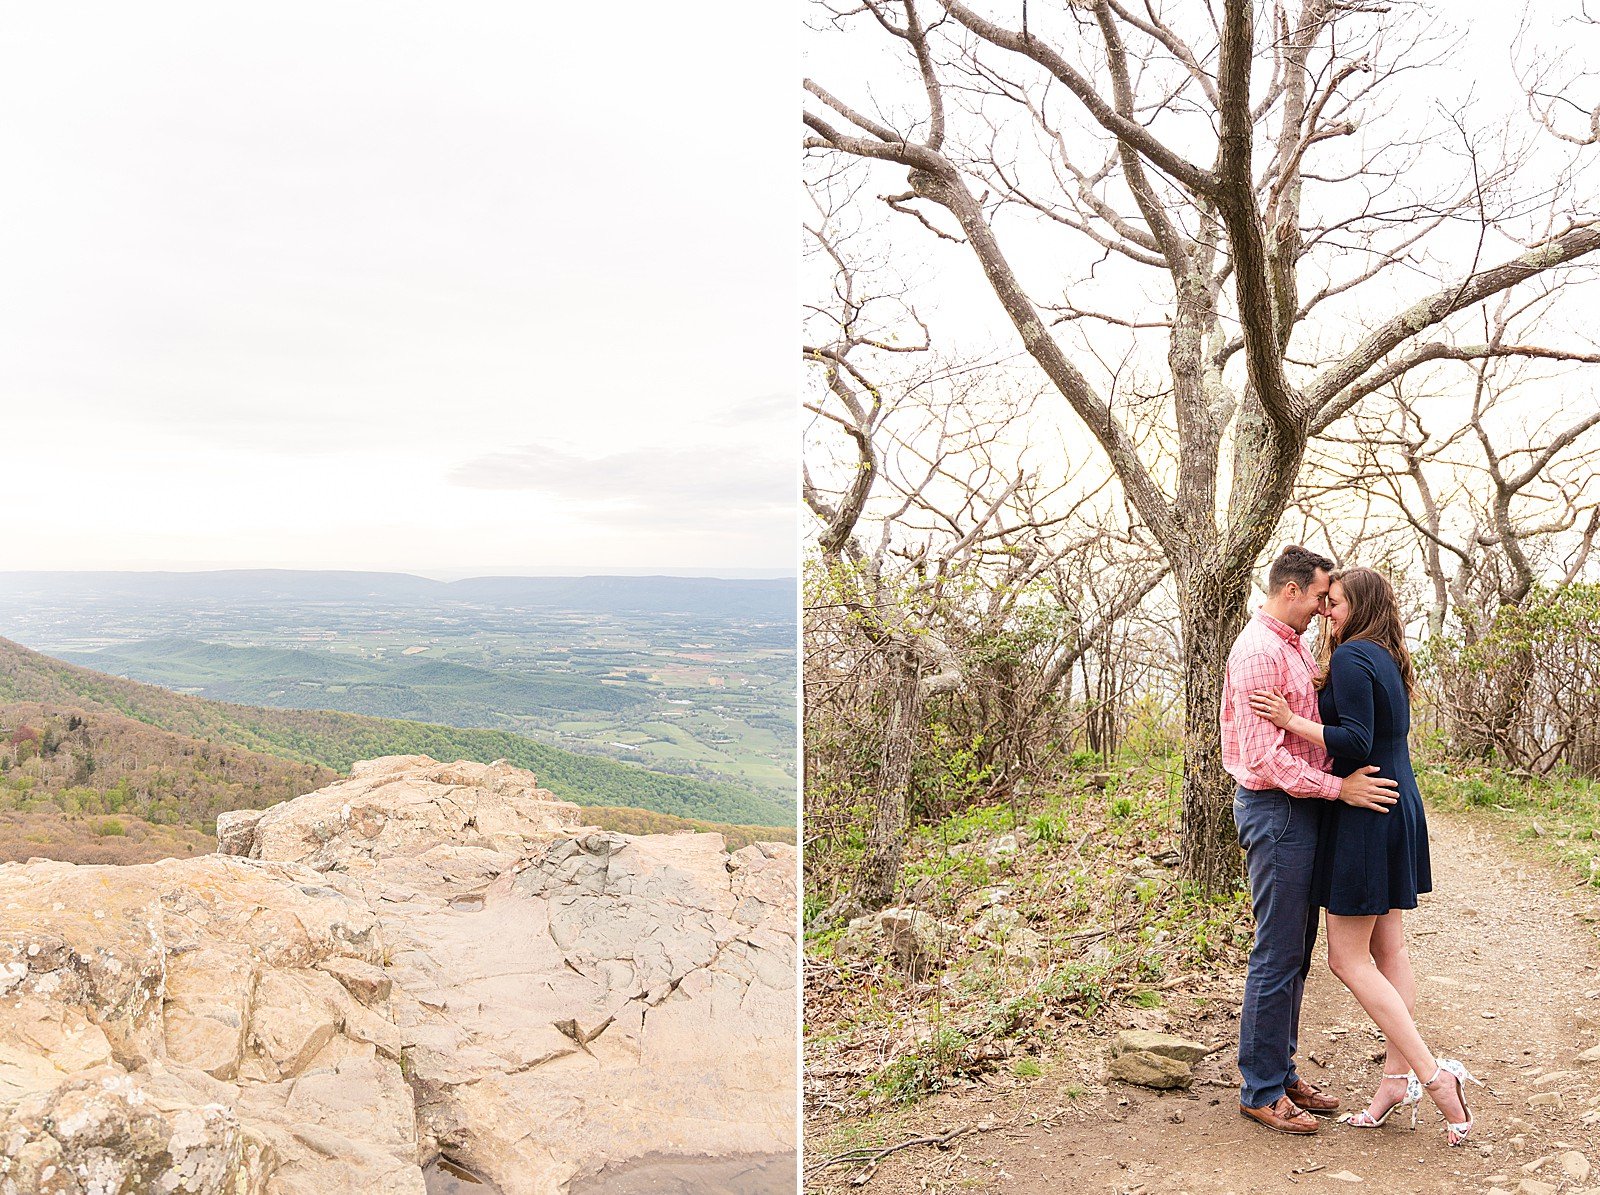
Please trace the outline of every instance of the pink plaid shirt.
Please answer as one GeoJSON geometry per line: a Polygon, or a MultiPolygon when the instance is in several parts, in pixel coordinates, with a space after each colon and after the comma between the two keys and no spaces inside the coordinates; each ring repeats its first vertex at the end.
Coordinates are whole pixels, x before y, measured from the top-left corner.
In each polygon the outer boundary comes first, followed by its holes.
{"type": "Polygon", "coordinates": [[[1252,691],[1271,688],[1284,695],[1293,714],[1320,722],[1315,685],[1317,665],[1293,628],[1260,610],[1237,637],[1226,666],[1220,713],[1223,768],[1243,787],[1256,790],[1279,789],[1293,796],[1338,799],[1341,781],[1330,774],[1331,757],[1321,746],[1280,729],[1252,711],[1249,700],[1252,691]]]}

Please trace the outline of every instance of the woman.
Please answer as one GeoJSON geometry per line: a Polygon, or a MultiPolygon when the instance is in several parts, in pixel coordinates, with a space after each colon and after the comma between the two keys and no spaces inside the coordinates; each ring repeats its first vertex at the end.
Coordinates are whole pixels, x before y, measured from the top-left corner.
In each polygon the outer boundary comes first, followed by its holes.
{"type": "Polygon", "coordinates": [[[1322,744],[1333,758],[1333,773],[1342,777],[1371,764],[1398,783],[1398,803],[1388,810],[1372,810],[1334,803],[1326,812],[1312,877],[1311,900],[1325,909],[1330,967],[1384,1034],[1388,1047],[1382,1080],[1368,1108],[1347,1120],[1354,1128],[1380,1127],[1395,1107],[1418,1103],[1425,1088],[1444,1116],[1448,1145],[1462,1145],[1475,1123],[1465,1100],[1464,1081],[1477,1081],[1458,1061],[1434,1058],[1413,1023],[1415,983],[1404,940],[1403,910],[1416,908],[1418,893],[1432,890],[1424,813],[1408,751],[1410,700],[1416,683],[1395,594],[1387,579],[1371,569],[1355,568],[1333,574],[1323,646],[1327,661],[1318,687],[1321,724],[1292,714],[1282,695],[1258,690],[1251,698],[1253,710],[1289,733],[1322,744]],[[1432,1076],[1419,1085],[1416,1075],[1432,1076]]]}

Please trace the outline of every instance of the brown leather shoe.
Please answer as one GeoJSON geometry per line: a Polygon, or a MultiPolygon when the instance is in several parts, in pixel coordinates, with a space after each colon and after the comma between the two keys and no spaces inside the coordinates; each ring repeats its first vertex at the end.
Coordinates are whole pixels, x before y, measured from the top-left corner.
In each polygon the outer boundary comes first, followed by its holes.
{"type": "Polygon", "coordinates": [[[1320,1124],[1313,1116],[1301,1110],[1289,1096],[1285,1095],[1273,1104],[1253,1109],[1240,1104],[1240,1114],[1276,1131],[1292,1134],[1312,1134],[1318,1131],[1320,1124]]]}
{"type": "Polygon", "coordinates": [[[1286,1093],[1301,1110],[1320,1115],[1333,1114],[1340,1106],[1340,1100],[1336,1097],[1324,1094],[1320,1088],[1300,1077],[1296,1082],[1286,1088],[1286,1093]]]}

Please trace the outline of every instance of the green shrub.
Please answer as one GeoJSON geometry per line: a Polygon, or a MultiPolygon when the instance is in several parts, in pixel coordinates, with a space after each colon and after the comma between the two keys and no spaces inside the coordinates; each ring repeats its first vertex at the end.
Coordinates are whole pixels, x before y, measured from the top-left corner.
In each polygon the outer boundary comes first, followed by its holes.
{"type": "Polygon", "coordinates": [[[1046,845],[1054,845],[1062,842],[1065,836],[1066,820],[1059,815],[1041,814],[1030,823],[1029,832],[1034,842],[1046,845]]]}
{"type": "Polygon", "coordinates": [[[1127,711],[1127,721],[1122,737],[1123,750],[1141,760],[1154,760],[1179,754],[1182,750],[1183,732],[1180,718],[1151,695],[1141,695],[1132,702],[1127,711]]]}
{"type": "Polygon", "coordinates": [[[1068,963],[1051,973],[1039,987],[1040,997],[1061,1004],[1077,1004],[1086,1018],[1093,1017],[1107,999],[1107,968],[1104,964],[1076,961],[1068,963]]]}
{"type": "Polygon", "coordinates": [[[908,1105],[941,1089],[949,1078],[958,1072],[970,1043],[966,1036],[954,1029],[945,1028],[937,1031],[913,1052],[895,1060],[872,1078],[868,1093],[879,1101],[908,1105]]]}

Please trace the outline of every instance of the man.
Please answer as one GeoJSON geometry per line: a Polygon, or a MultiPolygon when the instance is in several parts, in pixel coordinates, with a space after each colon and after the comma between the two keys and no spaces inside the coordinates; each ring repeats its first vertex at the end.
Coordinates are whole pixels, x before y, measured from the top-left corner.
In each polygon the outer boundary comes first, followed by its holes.
{"type": "Polygon", "coordinates": [[[1310,878],[1324,799],[1384,811],[1396,802],[1395,781],[1371,775],[1378,770],[1369,766],[1341,781],[1329,773],[1331,759],[1322,747],[1286,733],[1251,710],[1251,691],[1270,688],[1283,694],[1296,714],[1317,721],[1316,664],[1300,638],[1316,615],[1324,614],[1334,561],[1296,545],[1285,548],[1269,568],[1266,600],[1236,640],[1227,663],[1220,713],[1223,765],[1239,786],[1232,806],[1249,878],[1256,933],[1248,967],[1240,1026],[1241,1114],[1281,1133],[1314,1133],[1319,1124],[1310,1113],[1334,1113],[1340,1102],[1297,1075],[1294,1063],[1301,1004],[1317,930],[1317,910],[1309,901],[1310,878]]]}

